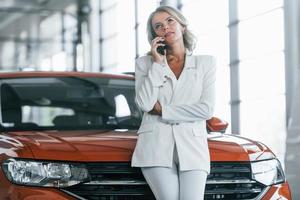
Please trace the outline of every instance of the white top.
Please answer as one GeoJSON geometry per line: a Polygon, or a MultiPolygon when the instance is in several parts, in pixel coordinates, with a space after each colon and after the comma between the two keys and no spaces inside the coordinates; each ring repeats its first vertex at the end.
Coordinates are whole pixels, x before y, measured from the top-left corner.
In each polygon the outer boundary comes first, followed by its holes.
{"type": "Polygon", "coordinates": [[[178,153],[180,170],[204,170],[210,173],[210,161],[207,141],[206,120],[211,118],[214,110],[215,94],[215,74],[216,70],[215,63],[215,59],[211,56],[194,56],[186,55],[184,68],[178,80],[166,62],[163,65],[153,62],[151,56],[144,56],[137,59],[135,73],[136,80],[135,84],[136,94],[136,103],[144,112],[142,122],[138,132],[138,138],[132,159],[132,166],[137,167],[146,167],[155,166],[172,167],[174,143],[176,145],[178,153]],[[148,113],[152,109],[158,100],[162,106],[162,116],[153,115],[148,113]]]}

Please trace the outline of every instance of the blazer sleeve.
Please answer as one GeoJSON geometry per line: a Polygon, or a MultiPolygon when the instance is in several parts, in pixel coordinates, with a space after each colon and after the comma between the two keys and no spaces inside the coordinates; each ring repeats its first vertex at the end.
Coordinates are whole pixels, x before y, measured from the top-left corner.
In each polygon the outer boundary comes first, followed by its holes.
{"type": "Polygon", "coordinates": [[[138,58],[136,61],[135,68],[135,90],[136,94],[135,97],[135,101],[138,107],[145,112],[148,112],[152,110],[154,106],[158,99],[158,95],[159,89],[163,84],[166,78],[167,71],[166,66],[165,64],[159,64],[155,62],[152,63],[151,59],[150,58],[145,56],[145,57],[138,58]]]}
{"type": "Polygon", "coordinates": [[[213,115],[215,103],[215,91],[216,69],[216,63],[215,58],[210,56],[210,62],[206,66],[206,68],[203,80],[203,87],[202,94],[200,99],[197,103],[191,104],[176,104],[164,105],[162,108],[162,119],[167,122],[170,123],[189,122],[210,119],[213,115]]]}

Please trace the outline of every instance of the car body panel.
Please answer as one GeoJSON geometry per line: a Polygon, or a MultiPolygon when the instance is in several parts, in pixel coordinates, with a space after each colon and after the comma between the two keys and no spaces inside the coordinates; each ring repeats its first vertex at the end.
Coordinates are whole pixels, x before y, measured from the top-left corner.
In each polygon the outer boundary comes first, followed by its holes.
{"type": "MultiPolygon", "coordinates": [[[[120,129],[100,129],[94,130],[51,130],[27,131],[23,130],[17,131],[2,131],[0,135],[0,160],[2,164],[6,159],[11,158],[28,159],[37,161],[72,162],[88,163],[111,162],[124,162],[129,163],[138,137],[136,130],[120,129]]],[[[210,153],[211,162],[234,162],[247,163],[260,160],[275,158],[271,150],[262,143],[235,135],[212,132],[208,135],[208,142],[210,153]]],[[[24,199],[28,200],[43,199],[56,199],[60,200],[71,199],[78,199],[71,196],[66,192],[55,188],[22,186],[11,183],[0,169],[0,199],[24,199]]],[[[11,73],[0,73],[0,79],[35,77],[78,77],[101,78],[111,78],[123,80],[125,79],[134,81],[134,77],[127,75],[115,75],[99,73],[65,72],[13,72],[11,73]]],[[[288,183],[284,183],[270,186],[264,192],[260,198],[264,200],[271,199],[291,199],[291,194],[288,183]]],[[[228,127],[218,124],[223,129],[228,127]]]]}
{"type": "Polygon", "coordinates": [[[91,72],[52,72],[32,71],[25,71],[23,72],[1,72],[0,77],[1,78],[16,78],[35,77],[64,77],[68,76],[73,77],[87,77],[112,78],[117,78],[121,79],[134,80],[134,77],[130,75],[118,74],[110,74],[91,72]]]}
{"type": "MultiPolygon", "coordinates": [[[[116,131],[103,131],[105,132],[99,131],[71,131],[27,132],[20,132],[8,133],[9,137],[7,135],[7,141],[14,140],[19,144],[24,144],[23,149],[31,149],[32,155],[29,154],[19,157],[26,158],[45,160],[85,161],[130,161],[132,152],[135,145],[136,137],[133,133],[128,135],[128,134],[116,131]]],[[[14,145],[10,144],[9,149],[21,148],[14,145]]]]}
{"type": "MultiPolygon", "coordinates": [[[[7,154],[8,157],[13,157],[32,158],[44,160],[87,161],[130,161],[132,152],[133,152],[137,138],[136,131],[128,131],[124,132],[124,130],[117,131],[99,130],[91,130],[87,131],[46,131],[40,132],[38,131],[12,132],[2,135],[2,148],[3,150],[5,145],[11,154],[7,154]],[[13,152],[17,149],[18,153],[13,152]]],[[[208,142],[212,161],[250,161],[249,155],[254,154],[260,155],[266,152],[271,152],[269,149],[262,145],[253,141],[238,136],[223,134],[209,135],[208,142]]]]}
{"type": "Polygon", "coordinates": [[[282,200],[287,199],[291,200],[292,198],[290,190],[290,188],[287,182],[280,184],[272,186],[271,186],[261,200],[284,199],[282,200]]]}

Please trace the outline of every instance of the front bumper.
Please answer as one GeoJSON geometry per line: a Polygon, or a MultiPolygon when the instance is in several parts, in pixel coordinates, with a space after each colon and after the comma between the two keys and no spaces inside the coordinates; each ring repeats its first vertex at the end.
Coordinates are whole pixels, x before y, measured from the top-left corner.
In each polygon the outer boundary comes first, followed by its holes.
{"type": "Polygon", "coordinates": [[[263,196],[261,199],[264,200],[268,200],[272,199],[277,200],[292,200],[292,197],[290,188],[288,183],[287,182],[280,184],[271,186],[263,196]]]}
{"type": "MultiPolygon", "coordinates": [[[[0,199],[21,200],[25,199],[28,200],[37,200],[41,199],[46,200],[68,200],[85,199],[83,198],[78,198],[78,196],[72,194],[72,191],[67,191],[68,193],[56,188],[31,187],[27,186],[22,186],[14,184],[7,180],[5,176],[0,169],[0,199]]],[[[266,188],[258,195],[256,199],[267,200],[274,199],[291,200],[292,198],[291,191],[288,182],[284,182],[285,183],[270,186],[266,188]]],[[[106,199],[115,200],[120,200],[125,199],[132,200],[141,199],[145,199],[145,198],[136,196],[126,197],[121,195],[117,196],[110,196],[106,199]]],[[[220,200],[225,199],[229,198],[222,198],[222,196],[218,196],[218,198],[205,198],[208,199],[218,199],[220,200]]],[[[154,200],[154,198],[146,198],[148,200],[154,200]]],[[[97,164],[97,170],[99,167],[97,164]]]]}
{"type": "MultiPolygon", "coordinates": [[[[6,187],[5,188],[1,187],[0,192],[0,199],[23,200],[21,199],[32,200],[42,199],[45,200],[74,200],[79,199],[75,197],[67,194],[59,190],[60,189],[50,188],[28,187],[15,185],[9,184],[11,185],[6,185],[6,187]]],[[[292,199],[291,194],[291,192],[289,186],[287,182],[284,182],[286,183],[271,186],[267,190],[263,195],[257,199],[266,200],[275,199],[290,200],[292,199]]],[[[122,199],[122,197],[112,197],[113,200],[122,199]]],[[[1,186],[3,186],[2,183],[1,186]]]]}

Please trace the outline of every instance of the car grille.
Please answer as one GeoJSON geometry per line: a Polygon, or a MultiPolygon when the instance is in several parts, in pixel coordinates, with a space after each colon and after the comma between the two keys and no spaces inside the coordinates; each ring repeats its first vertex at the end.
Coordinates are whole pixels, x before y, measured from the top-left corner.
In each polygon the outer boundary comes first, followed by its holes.
{"type": "MultiPolygon", "coordinates": [[[[79,199],[98,200],[153,200],[155,199],[149,187],[145,181],[139,168],[134,168],[130,167],[130,163],[90,163],[86,165],[91,176],[91,181],[87,183],[84,183],[63,189],[63,191],[79,199]]],[[[265,186],[251,179],[251,168],[249,162],[235,163],[237,162],[211,162],[211,172],[208,177],[205,192],[205,199],[208,200],[220,199],[221,200],[226,199],[231,200],[254,199],[261,195],[265,191],[265,186]]]]}

